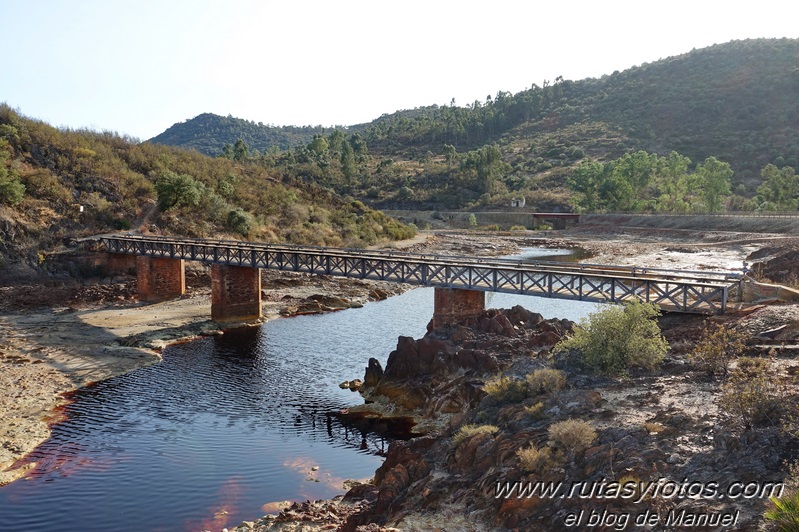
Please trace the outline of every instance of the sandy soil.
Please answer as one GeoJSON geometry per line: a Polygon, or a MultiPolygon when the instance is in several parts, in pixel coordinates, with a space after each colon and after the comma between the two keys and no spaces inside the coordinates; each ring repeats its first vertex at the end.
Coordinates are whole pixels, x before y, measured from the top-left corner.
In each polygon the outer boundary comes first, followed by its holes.
{"type": "MultiPolygon", "coordinates": [[[[24,474],[24,470],[12,468],[15,462],[49,436],[48,425],[57,419],[57,407],[65,402],[62,393],[87,384],[158,362],[160,349],[171,342],[204,334],[219,334],[219,325],[210,320],[210,283],[200,269],[189,276],[190,291],[187,296],[164,303],[145,305],[134,299],[135,281],[123,279],[98,291],[96,287],[73,287],[67,292],[40,286],[0,288],[0,387],[4,392],[0,397],[0,486],[24,474]]],[[[590,261],[596,263],[636,264],[653,267],[701,269],[706,268],[739,269],[745,256],[758,246],[739,241],[723,242],[709,240],[703,243],[688,235],[645,241],[635,235],[600,235],[556,233],[547,234],[524,232],[517,235],[446,233],[423,236],[391,247],[416,252],[468,255],[500,255],[514,252],[521,246],[577,244],[597,254],[590,261]]],[[[302,312],[312,295],[331,296],[357,305],[403,291],[408,288],[389,284],[276,272],[263,272],[265,319],[272,319],[282,314],[302,312]]]]}

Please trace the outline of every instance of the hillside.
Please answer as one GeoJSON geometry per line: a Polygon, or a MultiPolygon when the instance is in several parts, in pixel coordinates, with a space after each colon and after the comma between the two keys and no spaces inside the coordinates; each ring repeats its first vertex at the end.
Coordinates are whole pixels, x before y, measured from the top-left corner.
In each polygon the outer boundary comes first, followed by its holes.
{"type": "Polygon", "coordinates": [[[209,113],[205,113],[172,126],[148,142],[192,149],[209,156],[215,157],[221,154],[226,144],[233,145],[241,138],[251,149],[256,149],[260,152],[266,152],[276,148],[282,150],[304,145],[311,141],[314,135],[327,133],[331,129],[318,126],[271,126],[229,116],[225,117],[209,113]]]}
{"type": "Polygon", "coordinates": [[[362,246],[413,235],[415,230],[355,201],[348,201],[328,190],[278,174],[252,162],[207,157],[196,152],[150,143],[139,143],[110,132],[61,130],[25,117],[4,104],[0,106],[0,281],[10,281],[14,276],[40,271],[48,253],[62,249],[65,242],[72,238],[116,230],[139,230],[154,233],[201,237],[217,237],[336,246],[362,246]]]}
{"type": "MultiPolygon", "coordinates": [[[[342,135],[357,134],[368,146],[369,158],[355,171],[342,172],[341,152],[319,153],[301,146],[292,150],[292,156],[271,156],[267,165],[355,196],[382,208],[412,208],[445,209],[507,206],[512,197],[525,197],[529,206],[548,209],[570,209],[577,200],[574,189],[566,186],[568,178],[579,165],[588,161],[608,163],[639,150],[665,157],[674,151],[690,160],[689,172],[711,156],[729,165],[733,173],[727,201],[731,208],[756,208],[767,200],[753,200],[763,179],[761,172],[770,163],[779,169],[799,167],[799,39],[756,39],[716,45],[592,79],[573,81],[560,78],[515,94],[499,91],[496,96],[464,106],[433,106],[383,115],[371,123],[350,127],[342,135]]],[[[225,143],[236,137],[253,146],[265,146],[263,138],[247,140],[245,132],[226,132],[225,143]]],[[[641,194],[654,200],[664,191],[653,188],[641,194]]],[[[679,200],[691,206],[690,196],[679,200]]]]}

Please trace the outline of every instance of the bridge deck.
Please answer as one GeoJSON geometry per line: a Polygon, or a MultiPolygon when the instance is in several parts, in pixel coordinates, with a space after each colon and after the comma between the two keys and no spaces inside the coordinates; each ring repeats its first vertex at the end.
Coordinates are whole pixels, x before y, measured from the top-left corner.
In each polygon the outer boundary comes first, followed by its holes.
{"type": "Polygon", "coordinates": [[[405,283],[416,285],[499,292],[567,299],[601,302],[620,302],[634,298],[654,303],[669,311],[700,313],[723,313],[726,307],[729,290],[738,284],[741,275],[733,272],[685,271],[591,264],[542,261],[528,262],[518,260],[457,256],[446,256],[388,251],[375,251],[199,239],[141,236],[102,236],[97,238],[108,252],[198,261],[212,263],[405,283]]]}

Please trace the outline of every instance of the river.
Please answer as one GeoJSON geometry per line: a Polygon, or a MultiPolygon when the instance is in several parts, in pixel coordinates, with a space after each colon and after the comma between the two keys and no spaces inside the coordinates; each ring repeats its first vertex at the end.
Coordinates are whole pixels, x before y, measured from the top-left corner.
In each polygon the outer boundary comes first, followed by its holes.
{"type": "MultiPolygon", "coordinates": [[[[433,288],[419,288],[389,299],[340,312],[273,320],[257,328],[242,329],[167,347],[161,363],[85,387],[70,394],[72,402],[64,408],[64,421],[52,426],[52,436],[27,457],[38,464],[26,477],[0,489],[0,530],[60,531],[127,530],[217,530],[263,515],[266,502],[328,498],[343,492],[343,479],[369,479],[379,465],[390,440],[378,435],[347,428],[327,414],[361,402],[359,394],[338,388],[339,382],[362,377],[369,356],[385,362],[399,335],[422,337],[433,311],[433,288]]],[[[504,309],[519,303],[547,317],[579,319],[597,307],[594,303],[489,293],[486,306],[504,309]]],[[[530,248],[514,258],[569,260],[569,251],[530,248]]]]}

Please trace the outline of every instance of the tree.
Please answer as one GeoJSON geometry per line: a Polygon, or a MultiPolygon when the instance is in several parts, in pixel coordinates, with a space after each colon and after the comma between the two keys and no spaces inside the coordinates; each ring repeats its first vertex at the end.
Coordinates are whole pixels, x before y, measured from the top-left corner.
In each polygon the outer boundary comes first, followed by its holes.
{"type": "Polygon", "coordinates": [[[764,180],[757,190],[758,195],[766,202],[772,205],[774,209],[781,210],[796,210],[799,203],[796,196],[799,195],[799,176],[796,175],[793,167],[786,166],[781,169],[772,164],[769,164],[761,170],[761,175],[764,180]]]}
{"type": "Polygon", "coordinates": [[[613,211],[627,211],[635,209],[634,191],[629,181],[620,174],[612,172],[603,180],[599,188],[600,198],[607,209],[613,211]]]}
{"type": "Polygon", "coordinates": [[[164,211],[174,207],[185,206],[194,207],[198,206],[205,191],[205,186],[187,174],[180,174],[167,170],[162,173],[157,180],[155,186],[159,208],[164,211]]]}
{"type": "Polygon", "coordinates": [[[449,144],[444,144],[443,149],[443,154],[445,158],[446,164],[451,168],[454,163],[457,159],[457,153],[456,149],[453,145],[449,144]]]}
{"type": "Polygon", "coordinates": [[[650,154],[642,150],[632,154],[626,154],[617,160],[613,168],[613,174],[616,179],[622,180],[627,182],[637,203],[641,200],[645,190],[652,180],[658,168],[658,158],[657,154],[650,154]]]}
{"type": "Polygon", "coordinates": [[[505,170],[506,166],[502,160],[502,154],[498,145],[494,144],[484,146],[478,150],[469,151],[463,166],[468,169],[473,169],[476,171],[478,183],[482,192],[487,193],[492,193],[495,181],[501,172],[505,170]]]}
{"type": "Polygon", "coordinates": [[[660,194],[658,201],[658,210],[668,212],[686,212],[688,205],[686,198],[692,191],[691,182],[688,171],[691,161],[688,157],[683,156],[673,150],[667,158],[661,158],[659,162],[659,168],[656,181],[660,194]]]}
{"type": "Polygon", "coordinates": [[[342,173],[344,174],[347,183],[351,183],[356,171],[354,153],[349,143],[345,141],[341,143],[341,151],[340,160],[342,173]]]}
{"type": "Polygon", "coordinates": [[[369,159],[369,153],[366,140],[358,133],[354,133],[349,137],[349,142],[357,161],[359,164],[366,163],[369,159]]]}
{"type": "Polygon", "coordinates": [[[21,202],[24,197],[25,187],[19,180],[9,176],[5,168],[0,166],[0,203],[6,203],[10,205],[15,205],[21,202]]]}
{"type": "Polygon", "coordinates": [[[233,160],[239,161],[243,161],[247,159],[249,154],[249,147],[240,137],[236,142],[233,148],[233,160]]]}
{"type": "Polygon", "coordinates": [[[329,135],[327,139],[328,149],[332,154],[340,154],[342,150],[343,145],[347,142],[344,134],[340,129],[336,129],[329,135]]]}
{"type": "Polygon", "coordinates": [[[694,181],[700,197],[703,201],[706,208],[709,212],[716,212],[722,210],[722,206],[723,197],[731,193],[731,178],[734,173],[728,163],[719,160],[711,156],[702,163],[697,166],[694,176],[694,181]]]}
{"type": "Polygon", "coordinates": [[[222,148],[222,153],[218,156],[222,158],[231,159],[231,161],[234,157],[234,149],[232,144],[226,143],[225,143],[222,148]]]}
{"type": "Polygon", "coordinates": [[[601,206],[600,187],[604,179],[604,165],[600,163],[592,161],[584,161],[572,171],[572,173],[567,179],[567,184],[570,189],[578,193],[577,205],[582,208],[590,212],[598,210],[601,206]]]}
{"type": "Polygon", "coordinates": [[[327,155],[329,148],[329,144],[327,140],[321,135],[316,134],[307,148],[312,152],[319,158],[324,157],[327,155]]]}

